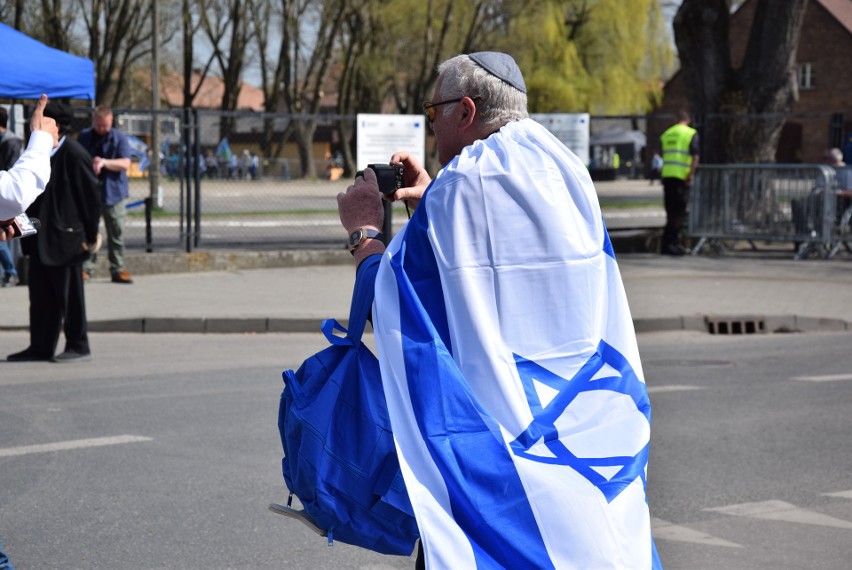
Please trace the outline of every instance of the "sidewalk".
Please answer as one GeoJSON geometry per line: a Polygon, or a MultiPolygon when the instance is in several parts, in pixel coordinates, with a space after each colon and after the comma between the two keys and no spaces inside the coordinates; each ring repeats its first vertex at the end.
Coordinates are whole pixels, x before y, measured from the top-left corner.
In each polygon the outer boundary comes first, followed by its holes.
{"type": "MultiPolygon", "coordinates": [[[[86,285],[87,312],[91,332],[186,332],[203,333],[318,332],[321,320],[332,317],[345,321],[355,272],[347,252],[294,252],[219,252],[219,256],[199,253],[193,254],[204,271],[134,275],[135,284],[123,285],[96,278],[86,285]],[[259,267],[271,260],[290,267],[259,267]]],[[[755,324],[768,332],[780,330],[852,330],[852,259],[816,260],[776,259],[744,255],[716,258],[703,256],[675,258],[646,253],[618,253],[618,258],[637,331],[678,330],[708,330],[706,319],[729,330],[746,329],[755,324]]],[[[19,330],[28,328],[28,302],[27,287],[0,289],[0,330],[19,330]]],[[[150,263],[172,263],[188,254],[153,254],[144,254],[150,263]]]]}

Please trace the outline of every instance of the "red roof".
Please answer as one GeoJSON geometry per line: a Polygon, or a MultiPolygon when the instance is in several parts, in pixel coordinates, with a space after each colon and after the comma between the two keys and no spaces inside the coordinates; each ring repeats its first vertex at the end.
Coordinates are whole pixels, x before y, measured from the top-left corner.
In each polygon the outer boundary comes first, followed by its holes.
{"type": "Polygon", "coordinates": [[[820,4],[836,18],[846,29],[848,31],[852,34],[852,0],[815,0],[820,4]]]}
{"type": "MultiPolygon", "coordinates": [[[[220,109],[224,90],[224,81],[218,76],[207,75],[193,101],[193,107],[203,109],[220,109]]],[[[179,73],[160,77],[160,90],[164,101],[171,107],[183,107],[183,77],[179,73]]],[[[263,111],[265,98],[262,89],[241,82],[237,103],[237,110],[246,110],[263,111]]],[[[202,75],[194,72],[191,79],[191,85],[193,92],[197,87],[202,75]]]]}

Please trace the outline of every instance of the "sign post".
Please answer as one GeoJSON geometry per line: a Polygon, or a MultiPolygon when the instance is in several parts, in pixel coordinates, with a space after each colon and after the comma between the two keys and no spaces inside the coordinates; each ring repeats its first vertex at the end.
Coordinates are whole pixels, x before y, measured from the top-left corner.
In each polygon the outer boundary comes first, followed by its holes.
{"type": "Polygon", "coordinates": [[[590,138],[590,115],[586,113],[575,113],[571,114],[531,114],[530,117],[544,126],[588,166],[590,162],[589,148],[590,138]]]}
{"type": "Polygon", "coordinates": [[[369,164],[387,164],[394,153],[401,151],[407,152],[419,161],[421,165],[425,164],[425,138],[426,120],[424,116],[419,115],[357,114],[357,167],[360,171],[369,164]]]}
{"type": "MultiPolygon", "coordinates": [[[[417,160],[421,165],[425,165],[425,136],[426,120],[424,116],[419,115],[357,114],[357,169],[362,170],[371,164],[388,164],[392,155],[397,152],[407,152],[417,160]]],[[[392,235],[392,210],[390,202],[384,200],[384,225],[382,229],[387,245],[392,235]]]]}

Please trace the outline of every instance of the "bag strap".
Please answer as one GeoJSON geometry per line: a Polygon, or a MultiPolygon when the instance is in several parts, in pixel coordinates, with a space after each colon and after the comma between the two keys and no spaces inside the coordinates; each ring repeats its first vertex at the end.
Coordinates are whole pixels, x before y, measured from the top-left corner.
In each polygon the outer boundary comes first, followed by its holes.
{"type": "Polygon", "coordinates": [[[348,331],[344,328],[334,319],[328,319],[323,322],[322,329],[326,337],[332,344],[341,345],[359,345],[368,318],[370,314],[375,296],[375,279],[382,255],[371,255],[363,260],[359,266],[357,271],[350,309],[348,325],[348,331]],[[333,334],[335,330],[346,333],[346,337],[342,338],[333,334]]]}

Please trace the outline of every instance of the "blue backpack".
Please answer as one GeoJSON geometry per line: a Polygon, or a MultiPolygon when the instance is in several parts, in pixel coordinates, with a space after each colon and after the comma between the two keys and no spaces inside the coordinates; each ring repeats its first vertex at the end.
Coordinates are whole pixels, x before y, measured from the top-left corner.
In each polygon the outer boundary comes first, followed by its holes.
{"type": "Polygon", "coordinates": [[[280,400],[279,429],[285,454],[282,463],[283,475],[290,494],[287,507],[270,504],[270,510],[302,520],[331,543],[334,539],[385,554],[410,555],[419,536],[411,505],[401,473],[392,433],[377,359],[360,341],[374,296],[374,279],[380,256],[371,256],[359,266],[350,312],[348,331],[333,319],[324,321],[321,328],[331,345],[306,360],[297,371],[287,370],[283,375],[285,386],[280,400]],[[298,497],[304,508],[304,512],[289,508],[293,493],[298,497]],[[335,336],[334,330],[342,332],[346,336],[335,336]]]}

